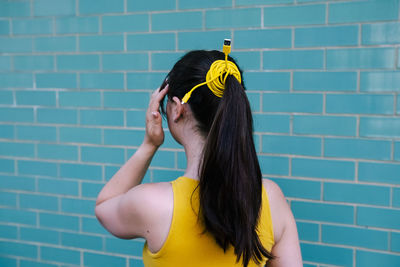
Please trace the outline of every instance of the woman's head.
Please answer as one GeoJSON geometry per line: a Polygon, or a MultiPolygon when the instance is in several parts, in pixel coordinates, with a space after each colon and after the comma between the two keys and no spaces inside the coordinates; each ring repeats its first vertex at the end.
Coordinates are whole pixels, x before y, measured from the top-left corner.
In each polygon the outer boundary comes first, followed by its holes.
{"type": "MultiPolygon", "coordinates": [[[[175,64],[167,76],[165,83],[169,83],[169,88],[167,97],[172,103],[175,96],[178,100],[182,100],[185,94],[191,90],[195,86],[206,81],[206,76],[213,62],[217,60],[224,60],[226,56],[222,52],[214,50],[213,51],[195,50],[187,53],[175,64]]],[[[193,91],[192,95],[185,105],[189,105],[192,114],[196,122],[197,130],[199,130],[202,136],[206,137],[210,130],[222,98],[216,97],[206,83],[193,91]]],[[[236,64],[233,58],[228,57],[228,60],[236,64]]],[[[232,76],[226,79],[236,79],[232,76]]],[[[163,113],[166,113],[162,105],[163,113]]],[[[244,91],[244,86],[242,82],[241,84],[244,91]]],[[[238,68],[241,74],[242,74],[241,70],[238,68]]]]}

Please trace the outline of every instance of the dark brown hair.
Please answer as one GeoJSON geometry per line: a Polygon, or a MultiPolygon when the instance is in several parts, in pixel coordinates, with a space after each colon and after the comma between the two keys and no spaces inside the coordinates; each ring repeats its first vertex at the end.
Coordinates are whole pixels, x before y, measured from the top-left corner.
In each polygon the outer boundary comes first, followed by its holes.
{"type": "MultiPolygon", "coordinates": [[[[243,81],[241,84],[234,76],[229,75],[226,81],[224,93],[222,98],[216,97],[205,84],[193,91],[192,95],[188,102],[197,122],[198,129],[206,139],[201,167],[199,173],[199,190],[200,212],[206,231],[210,232],[224,252],[232,245],[238,261],[242,258],[244,267],[246,267],[252,258],[258,265],[264,257],[273,258],[272,254],[264,248],[257,234],[257,228],[262,200],[262,176],[253,140],[253,122],[250,106],[245,91],[243,81]]],[[[168,99],[175,96],[181,99],[194,86],[205,81],[207,72],[214,61],[220,59],[224,60],[224,54],[219,51],[213,51],[196,50],[187,53],[176,63],[166,78],[169,85],[168,99]]],[[[235,62],[230,56],[229,61],[235,62]]],[[[161,104],[164,115],[165,110],[161,104]]]]}

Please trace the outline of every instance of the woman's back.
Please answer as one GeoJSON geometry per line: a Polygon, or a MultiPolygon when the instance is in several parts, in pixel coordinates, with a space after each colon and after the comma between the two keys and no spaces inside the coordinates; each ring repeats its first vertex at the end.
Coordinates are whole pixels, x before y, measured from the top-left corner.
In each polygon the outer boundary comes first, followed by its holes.
{"type": "MultiPolygon", "coordinates": [[[[160,250],[152,252],[150,251],[148,242],[146,242],[143,251],[143,259],[146,266],[158,267],[179,266],[214,266],[218,267],[231,266],[242,266],[241,262],[236,263],[236,256],[232,246],[224,253],[223,249],[216,243],[212,235],[208,233],[203,234],[204,226],[197,217],[199,205],[197,185],[198,187],[198,180],[193,179],[186,177],[180,177],[172,182],[173,198],[173,214],[166,238],[162,236],[152,240],[156,243],[163,243],[160,250]]],[[[274,244],[274,236],[268,196],[265,188],[263,186],[262,202],[262,206],[258,228],[258,232],[260,240],[265,248],[270,251],[274,244]]],[[[251,262],[247,266],[264,266],[266,258],[261,265],[251,262]]],[[[164,221],[159,223],[165,224],[164,221]]]]}

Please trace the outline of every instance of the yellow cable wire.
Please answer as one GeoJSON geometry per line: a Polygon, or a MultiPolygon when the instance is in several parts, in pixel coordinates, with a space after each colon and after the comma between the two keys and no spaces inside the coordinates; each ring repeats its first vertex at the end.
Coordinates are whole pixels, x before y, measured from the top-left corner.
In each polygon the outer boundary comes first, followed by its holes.
{"type": "Polygon", "coordinates": [[[192,92],[199,87],[206,84],[215,96],[222,98],[225,87],[225,83],[228,75],[233,75],[241,84],[241,76],[239,71],[236,65],[232,62],[228,60],[228,55],[230,52],[230,45],[224,45],[223,50],[225,54],[225,60],[217,60],[213,62],[206,76],[206,81],[195,86],[188,92],[185,95],[182,99],[182,104],[187,103],[187,102],[191,96],[192,92]]]}

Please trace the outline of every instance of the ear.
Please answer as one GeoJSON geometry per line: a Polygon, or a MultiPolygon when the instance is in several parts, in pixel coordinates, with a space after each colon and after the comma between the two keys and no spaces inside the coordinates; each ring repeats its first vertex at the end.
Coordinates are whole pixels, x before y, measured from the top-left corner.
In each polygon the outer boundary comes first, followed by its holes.
{"type": "Polygon", "coordinates": [[[183,104],[182,104],[180,99],[178,97],[174,96],[172,99],[174,103],[173,108],[173,121],[176,122],[183,116],[184,108],[183,104]]]}

